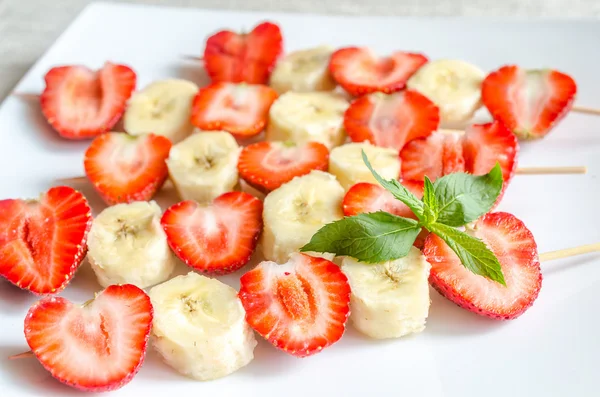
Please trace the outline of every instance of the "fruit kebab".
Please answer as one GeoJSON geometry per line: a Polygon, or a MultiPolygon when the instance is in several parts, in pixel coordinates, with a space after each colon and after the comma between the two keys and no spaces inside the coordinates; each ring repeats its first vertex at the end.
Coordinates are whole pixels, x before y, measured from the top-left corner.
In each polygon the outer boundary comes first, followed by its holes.
{"type": "Polygon", "coordinates": [[[538,256],[536,244],[532,234],[518,218],[505,212],[489,213],[502,191],[503,181],[500,164],[495,165],[489,173],[479,176],[459,172],[440,177],[433,183],[425,176],[422,200],[393,179],[387,180],[376,173],[363,151],[363,159],[377,181],[387,193],[404,206],[402,213],[412,212],[411,218],[384,212],[361,213],[329,223],[319,229],[300,251],[321,252],[342,256],[342,270],[348,278],[351,288],[351,313],[350,320],[359,331],[373,338],[394,338],[424,330],[429,308],[429,292],[426,287],[427,281],[444,296],[466,309],[496,319],[514,319],[530,307],[538,296],[542,279],[539,261],[555,259],[569,255],[600,251],[600,243],[538,256]],[[412,245],[423,230],[429,231],[421,253],[412,245]]]}

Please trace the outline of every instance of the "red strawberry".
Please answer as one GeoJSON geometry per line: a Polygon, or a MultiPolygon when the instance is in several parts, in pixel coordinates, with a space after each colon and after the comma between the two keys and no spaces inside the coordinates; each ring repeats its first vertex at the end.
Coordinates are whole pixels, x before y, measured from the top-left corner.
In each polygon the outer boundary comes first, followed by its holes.
{"type": "Polygon", "coordinates": [[[202,130],[225,130],[238,137],[248,137],[256,135],[262,131],[266,125],[270,107],[277,97],[277,93],[269,87],[262,85],[250,85],[243,83],[237,84],[221,82],[202,88],[193,100],[191,123],[202,130]]]}
{"type": "Polygon", "coordinates": [[[512,178],[516,169],[517,163],[517,156],[519,149],[518,143],[516,137],[502,124],[497,122],[483,124],[473,125],[466,130],[462,140],[465,169],[470,173],[474,175],[482,175],[487,173],[499,162],[503,173],[503,177],[506,185],[512,178]]]}
{"type": "Polygon", "coordinates": [[[417,138],[426,137],[438,128],[440,119],[439,110],[436,105],[420,93],[410,90],[389,94],[375,93],[355,99],[344,114],[344,127],[351,140],[355,142],[368,141],[377,146],[388,147],[400,150],[404,147],[405,143],[417,138]]]}
{"type": "MultiPolygon", "coordinates": [[[[343,201],[343,211],[345,216],[353,216],[362,213],[368,213],[380,211],[384,211],[395,215],[417,219],[413,213],[405,204],[398,200],[388,191],[379,185],[363,182],[356,184],[349,189],[345,195],[343,201]]],[[[423,194],[423,183],[415,181],[406,181],[401,184],[406,187],[409,191],[421,199],[423,194]]]]}
{"type": "Polygon", "coordinates": [[[207,273],[222,274],[230,273],[239,269],[247,263],[255,249],[259,235],[262,229],[262,202],[248,193],[240,192],[228,192],[216,198],[210,206],[203,206],[192,200],[183,201],[168,208],[163,215],[161,223],[166,233],[169,245],[178,257],[188,265],[196,270],[207,273]]]}
{"type": "Polygon", "coordinates": [[[238,163],[238,169],[240,176],[249,184],[259,190],[265,192],[272,191],[295,177],[307,174],[313,170],[327,171],[328,166],[329,152],[326,146],[317,142],[311,142],[298,146],[281,142],[259,142],[245,147],[241,152],[238,163]]]}
{"type": "Polygon", "coordinates": [[[577,86],[575,82],[570,76],[555,70],[546,69],[542,70],[528,70],[514,65],[512,66],[505,66],[489,74],[482,84],[482,101],[494,118],[502,122],[519,137],[527,139],[543,137],[566,115],[571,108],[577,92],[577,86]]]}
{"type": "Polygon", "coordinates": [[[400,151],[402,180],[408,180],[423,181],[426,174],[433,181],[442,176],[455,172],[465,172],[465,167],[462,146],[462,136],[458,133],[449,133],[435,132],[427,137],[411,141],[400,151]]]}
{"type": "Polygon", "coordinates": [[[109,286],[92,300],[78,306],[61,297],[45,297],[30,308],[25,320],[25,337],[32,351],[40,362],[57,380],[70,386],[85,391],[98,392],[116,390],[129,383],[138,371],[144,360],[153,317],[153,310],[150,299],[144,291],[131,284],[109,286]]]}
{"type": "Polygon", "coordinates": [[[351,95],[359,96],[377,91],[387,93],[398,91],[404,88],[409,78],[422,66],[429,60],[424,55],[415,53],[401,52],[396,52],[387,57],[378,58],[369,48],[348,47],[340,49],[333,53],[331,57],[329,67],[334,80],[351,95]]]}
{"type": "Polygon", "coordinates": [[[266,84],[278,58],[283,50],[282,34],[278,25],[269,22],[265,22],[258,25],[248,34],[239,34],[228,30],[220,31],[208,38],[204,53],[204,60],[206,69],[213,82],[245,82],[251,84],[266,84]]]}
{"type": "Polygon", "coordinates": [[[267,261],[261,263],[255,268],[242,276],[239,296],[246,311],[246,319],[249,325],[276,347],[294,356],[305,357],[316,353],[336,342],[342,337],[349,314],[350,287],[347,279],[338,266],[325,259],[297,253],[291,255],[290,260],[282,265],[267,261]]]}
{"type": "Polygon", "coordinates": [[[532,234],[521,221],[511,214],[502,212],[485,214],[477,223],[473,232],[474,236],[482,239],[499,259],[505,279],[506,286],[471,272],[463,266],[455,253],[436,235],[430,234],[425,243],[423,253],[432,266],[429,280],[431,285],[444,296],[461,307],[477,314],[497,319],[515,319],[531,306],[537,297],[541,287],[542,279],[535,240],[532,234]]]}
{"type": "Polygon", "coordinates": [[[125,109],[126,103],[136,86],[136,73],[127,66],[106,63],[102,69],[95,71],[83,66],[64,66],[52,68],[46,75],[45,80],[46,86],[40,98],[42,111],[49,123],[62,137],[69,139],[87,139],[108,131],[119,121],[125,109]]]}
{"type": "Polygon", "coordinates": [[[85,256],[87,250],[86,239],[92,221],[91,210],[84,196],[69,186],[52,187],[37,200],[6,199],[0,201],[0,275],[17,286],[37,294],[52,294],[61,291],[69,282],[85,256]]]}
{"type": "Polygon", "coordinates": [[[86,175],[103,199],[110,205],[118,203],[126,203],[134,201],[146,201],[151,199],[164,182],[168,174],[166,163],[171,146],[169,139],[162,136],[150,134],[137,136],[133,136],[123,133],[112,132],[101,135],[94,139],[85,153],[84,166],[86,175]]]}

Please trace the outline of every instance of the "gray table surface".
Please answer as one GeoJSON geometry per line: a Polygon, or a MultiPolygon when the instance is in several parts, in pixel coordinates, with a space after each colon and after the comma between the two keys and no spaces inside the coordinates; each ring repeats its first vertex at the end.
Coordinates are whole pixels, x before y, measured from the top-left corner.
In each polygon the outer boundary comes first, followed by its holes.
{"type": "MultiPolygon", "coordinates": [[[[173,6],[237,10],[265,10],[310,13],[360,15],[454,16],[504,16],[558,18],[600,18],[600,1],[595,0],[404,0],[156,0],[135,0],[128,3],[157,4],[166,4],[173,6]]],[[[92,1],[86,0],[0,0],[0,101],[4,98],[33,63],[52,43],[86,5],[92,1]]]]}

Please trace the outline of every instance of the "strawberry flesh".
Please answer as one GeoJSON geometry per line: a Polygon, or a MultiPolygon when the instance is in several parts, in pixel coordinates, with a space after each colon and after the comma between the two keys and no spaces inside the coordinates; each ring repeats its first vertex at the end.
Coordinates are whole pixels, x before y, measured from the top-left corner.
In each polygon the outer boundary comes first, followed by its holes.
{"type": "MultiPolygon", "coordinates": [[[[361,182],[354,185],[348,190],[343,199],[343,211],[345,216],[353,216],[362,213],[370,213],[380,211],[384,211],[399,216],[416,219],[415,215],[405,204],[398,200],[388,191],[379,185],[365,182],[361,182]]],[[[406,181],[401,184],[420,199],[423,195],[423,183],[415,181],[406,181]]]]}
{"type": "Polygon", "coordinates": [[[355,99],[345,113],[344,118],[344,127],[351,140],[355,142],[368,141],[377,146],[388,147],[401,150],[407,142],[419,138],[426,137],[438,128],[440,120],[439,110],[436,105],[420,93],[411,90],[408,90],[387,95],[382,93],[375,93],[355,99]]]}
{"type": "Polygon", "coordinates": [[[27,314],[24,327],[26,340],[33,353],[54,378],[70,386],[84,391],[99,392],[115,390],[130,382],[141,366],[144,360],[153,317],[153,309],[148,295],[142,290],[130,284],[123,285],[111,285],[90,301],[81,306],[74,304],[62,297],[46,297],[34,304],[27,314]]]}
{"type": "Polygon", "coordinates": [[[401,161],[401,171],[403,180],[423,181],[426,175],[433,181],[438,178],[451,173],[465,171],[464,160],[461,141],[462,139],[461,135],[457,133],[446,133],[436,132],[427,137],[411,141],[404,147],[400,153],[401,161]]]}
{"type": "Polygon", "coordinates": [[[527,70],[518,66],[510,65],[501,68],[489,74],[482,84],[482,101],[494,118],[504,124],[518,136],[525,139],[540,138],[544,136],[568,113],[571,108],[577,92],[577,86],[574,80],[568,75],[555,70],[546,69],[542,70],[527,70]]]}
{"type": "Polygon", "coordinates": [[[102,135],[94,139],[85,153],[84,160],[85,173],[101,197],[110,205],[135,201],[147,201],[151,199],[167,178],[168,170],[165,162],[168,157],[171,146],[170,140],[162,136],[151,134],[133,136],[123,133],[110,132],[102,135]]]}
{"type": "Polygon", "coordinates": [[[359,96],[374,92],[380,92],[389,93],[401,90],[405,87],[408,80],[416,71],[429,60],[423,55],[415,53],[401,52],[396,52],[387,57],[377,58],[369,48],[350,47],[340,49],[333,53],[330,60],[329,69],[335,81],[351,95],[359,96]]]}
{"type": "Polygon", "coordinates": [[[307,174],[313,170],[327,171],[329,156],[329,152],[326,146],[317,142],[311,142],[298,146],[277,142],[260,142],[249,145],[242,150],[238,163],[238,169],[240,176],[249,184],[259,190],[265,192],[272,191],[295,177],[307,174]]]}
{"type": "Polygon", "coordinates": [[[350,287],[347,279],[338,266],[325,259],[297,253],[292,255],[287,263],[280,265],[269,261],[262,262],[255,268],[242,276],[239,296],[246,311],[246,319],[250,326],[277,348],[297,357],[306,357],[316,353],[336,342],[342,337],[349,314],[350,287]]]}
{"type": "Polygon", "coordinates": [[[118,122],[124,112],[127,102],[136,86],[136,74],[129,66],[106,63],[102,69],[94,71],[82,66],[63,66],[52,68],[45,76],[46,86],[40,98],[42,111],[50,125],[63,137],[69,139],[88,139],[108,131],[118,122]]]}
{"type": "Polygon", "coordinates": [[[437,235],[429,234],[422,251],[432,266],[429,280],[430,284],[441,294],[459,306],[477,314],[500,320],[516,319],[531,306],[537,297],[541,288],[542,278],[536,243],[532,234],[521,221],[511,214],[500,212],[486,214],[477,222],[471,234],[480,239],[492,250],[500,262],[506,286],[482,276],[473,273],[462,265],[457,255],[437,235]]]}
{"type": "Polygon", "coordinates": [[[28,290],[36,294],[53,294],[61,291],[69,283],[85,256],[87,250],[86,239],[92,221],[91,210],[85,197],[77,191],[69,187],[62,186],[52,188],[42,195],[38,201],[31,200],[9,199],[0,201],[0,275],[18,287],[28,290]]]}
{"type": "Polygon", "coordinates": [[[259,134],[266,126],[270,107],[277,97],[276,91],[264,85],[250,85],[243,83],[238,84],[222,82],[212,84],[200,90],[193,101],[191,121],[193,125],[202,130],[223,130],[241,138],[249,137],[259,134]]]}
{"type": "Polygon", "coordinates": [[[238,83],[243,82],[251,84],[267,84],[270,74],[283,50],[283,40],[279,26],[269,22],[265,22],[258,25],[248,34],[239,34],[228,30],[220,31],[208,38],[204,53],[204,59],[206,70],[213,82],[233,82],[238,83]]]}
{"type": "Polygon", "coordinates": [[[178,257],[189,266],[201,272],[217,274],[226,274],[237,270],[247,263],[255,249],[259,235],[262,229],[262,202],[248,193],[240,192],[228,192],[216,198],[210,206],[203,206],[192,200],[184,201],[174,205],[167,209],[163,215],[161,223],[166,233],[169,245],[178,257]]]}

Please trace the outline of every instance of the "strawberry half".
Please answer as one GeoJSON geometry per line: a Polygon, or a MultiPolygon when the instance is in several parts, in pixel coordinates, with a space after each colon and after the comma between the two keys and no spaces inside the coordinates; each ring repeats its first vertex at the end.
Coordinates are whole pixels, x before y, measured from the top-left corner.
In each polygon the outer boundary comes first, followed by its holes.
{"type": "Polygon", "coordinates": [[[344,118],[344,127],[351,140],[355,142],[368,141],[377,146],[388,147],[401,150],[406,143],[414,139],[425,137],[429,135],[438,128],[440,120],[439,108],[426,97],[416,91],[407,90],[391,94],[375,93],[358,98],[353,101],[345,113],[344,118]]]}
{"type": "Polygon", "coordinates": [[[270,107],[277,97],[277,92],[265,85],[251,85],[243,83],[238,84],[222,82],[212,84],[200,90],[193,101],[191,120],[192,124],[202,130],[224,130],[240,138],[255,136],[263,130],[267,122],[270,107]]]}
{"type": "Polygon", "coordinates": [[[402,168],[402,176],[404,180],[412,180],[423,181],[426,174],[432,181],[442,176],[455,172],[465,172],[475,175],[482,175],[487,173],[499,162],[502,170],[505,187],[512,178],[515,172],[517,164],[516,158],[519,148],[516,137],[502,124],[496,121],[491,123],[473,125],[466,129],[465,134],[458,133],[436,132],[424,139],[420,139],[409,142],[401,152],[402,168]],[[427,156],[422,155],[427,152],[427,156]]]}
{"type": "Polygon", "coordinates": [[[76,305],[61,297],[47,297],[34,304],[29,310],[25,320],[25,335],[27,342],[35,356],[54,378],[72,387],[85,391],[98,392],[116,390],[129,383],[140,368],[144,360],[153,317],[153,310],[150,299],[144,291],[133,285],[111,285],[91,300],[81,305],[76,305]]]}
{"type": "Polygon", "coordinates": [[[262,229],[262,202],[248,193],[240,192],[228,192],[216,198],[211,205],[203,206],[192,200],[183,201],[168,208],[162,216],[161,223],[166,233],[168,242],[171,248],[181,260],[194,269],[205,273],[222,274],[230,273],[239,269],[247,263],[255,249],[259,235],[262,229]]]}
{"type": "Polygon", "coordinates": [[[18,287],[28,290],[36,294],[53,294],[59,292],[69,283],[85,256],[87,250],[86,239],[92,220],[91,210],[84,196],[69,186],[52,187],[37,200],[6,199],[0,201],[0,275],[18,287]]]}
{"type": "Polygon", "coordinates": [[[394,52],[390,56],[378,58],[369,48],[348,47],[340,49],[333,53],[330,60],[329,69],[335,81],[354,97],[374,92],[380,92],[389,93],[401,90],[405,87],[407,80],[422,66],[428,62],[428,58],[421,54],[404,52],[394,52]]]}
{"type": "Polygon", "coordinates": [[[433,181],[438,178],[456,172],[465,172],[465,167],[462,146],[462,135],[458,133],[451,133],[435,132],[428,136],[428,137],[414,140],[407,143],[400,153],[401,161],[401,172],[403,181],[410,180],[423,182],[426,175],[433,181]]]}
{"type": "Polygon", "coordinates": [[[84,162],[85,174],[103,199],[110,205],[135,201],[147,201],[151,199],[167,178],[168,170],[165,162],[168,157],[171,146],[170,140],[166,137],[150,134],[134,136],[123,133],[112,132],[101,135],[94,139],[85,153],[84,162]]]}
{"type": "Polygon", "coordinates": [[[325,145],[317,142],[308,142],[299,146],[281,142],[259,142],[245,147],[241,152],[238,163],[238,171],[241,177],[249,184],[259,190],[265,192],[272,191],[295,177],[307,174],[313,170],[328,171],[329,151],[325,145]]]}
{"type": "Polygon", "coordinates": [[[505,278],[506,286],[479,275],[474,274],[462,265],[457,255],[436,235],[430,234],[425,243],[423,252],[428,262],[432,265],[429,282],[441,294],[461,307],[477,314],[497,319],[513,319],[518,317],[533,304],[540,291],[542,278],[536,243],[532,234],[521,221],[511,214],[502,212],[485,214],[477,223],[470,234],[484,241],[498,258],[505,278]]]}
{"type": "Polygon", "coordinates": [[[568,75],[555,70],[548,69],[540,70],[527,70],[517,66],[513,65],[503,67],[489,74],[482,83],[482,101],[494,118],[504,124],[519,137],[525,139],[540,138],[544,136],[568,113],[571,108],[577,92],[577,86],[574,80],[568,75]]]}
{"type": "Polygon", "coordinates": [[[304,357],[317,353],[336,342],[342,337],[349,314],[350,287],[347,279],[338,266],[328,260],[303,254],[296,253],[291,255],[288,262],[281,265],[267,261],[261,262],[258,266],[241,277],[239,296],[246,311],[246,319],[250,326],[277,348],[295,356],[304,357]]]}
{"type": "Polygon", "coordinates": [[[48,122],[62,137],[69,139],[87,139],[109,131],[120,119],[125,109],[126,104],[136,86],[136,74],[129,66],[106,63],[102,69],[95,71],[83,66],[64,66],[52,68],[45,76],[46,86],[40,98],[42,111],[48,122]]]}
{"type": "MultiPolygon", "coordinates": [[[[398,200],[388,191],[379,185],[365,182],[361,182],[354,185],[348,190],[343,199],[343,211],[345,216],[353,216],[362,213],[368,213],[380,211],[384,211],[396,215],[416,219],[415,215],[405,204],[398,200]]],[[[417,197],[422,198],[423,194],[423,183],[416,181],[406,181],[401,184],[417,197]]]]}
{"type": "Polygon", "coordinates": [[[251,84],[267,84],[270,74],[283,50],[283,40],[279,26],[269,22],[264,22],[256,26],[249,34],[240,34],[226,30],[218,32],[207,39],[204,55],[205,66],[208,74],[213,82],[245,82],[251,84]]]}
{"type": "Polygon", "coordinates": [[[466,129],[465,134],[462,139],[463,153],[465,164],[465,169],[470,173],[474,175],[482,175],[488,173],[495,165],[498,161],[502,170],[505,188],[513,177],[517,167],[517,155],[519,151],[519,146],[516,136],[509,131],[504,125],[498,122],[474,125],[466,129]]]}

